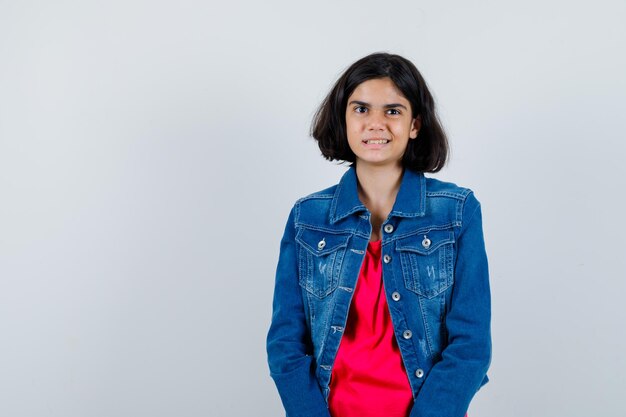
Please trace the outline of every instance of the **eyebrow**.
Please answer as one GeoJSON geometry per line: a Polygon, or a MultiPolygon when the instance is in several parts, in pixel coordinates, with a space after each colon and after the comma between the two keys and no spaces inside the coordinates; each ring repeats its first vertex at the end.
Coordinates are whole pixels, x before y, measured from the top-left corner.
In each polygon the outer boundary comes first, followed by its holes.
{"type": "MultiPolygon", "coordinates": [[[[391,108],[400,107],[408,111],[407,107],[402,104],[398,103],[392,103],[390,104],[386,104],[382,107],[387,108],[391,108]]],[[[348,105],[356,104],[361,106],[372,107],[370,103],[363,102],[361,101],[354,100],[350,102],[349,101],[348,105]]]]}

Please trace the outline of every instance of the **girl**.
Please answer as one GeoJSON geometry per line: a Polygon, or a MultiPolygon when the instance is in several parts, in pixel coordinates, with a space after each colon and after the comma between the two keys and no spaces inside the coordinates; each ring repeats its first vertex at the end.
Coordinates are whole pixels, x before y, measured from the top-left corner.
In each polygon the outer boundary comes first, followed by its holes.
{"type": "Polygon", "coordinates": [[[488,381],[486,374],[491,359],[490,298],[487,259],[484,245],[480,204],[470,189],[424,176],[424,172],[438,172],[445,164],[448,152],[447,139],[436,115],[434,101],[421,75],[411,62],[398,55],[376,53],[358,60],[344,72],[321,105],[313,121],[312,133],[326,159],[350,162],[350,166],[337,185],[299,199],[292,208],[282,237],[275,283],[272,320],[267,339],[268,363],[288,417],[463,417],[476,391],[488,381]]]}

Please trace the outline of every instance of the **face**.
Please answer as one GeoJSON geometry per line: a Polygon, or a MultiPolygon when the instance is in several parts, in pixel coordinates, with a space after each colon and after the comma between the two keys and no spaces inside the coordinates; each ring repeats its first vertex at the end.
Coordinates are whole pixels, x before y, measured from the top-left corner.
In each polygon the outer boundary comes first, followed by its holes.
{"type": "Polygon", "coordinates": [[[381,78],[368,80],[358,85],[348,99],[346,110],[346,127],[349,146],[356,156],[357,165],[371,164],[377,166],[385,166],[402,167],[401,161],[410,140],[414,140],[417,136],[420,126],[419,116],[413,119],[409,101],[403,95],[390,78],[381,78]]]}

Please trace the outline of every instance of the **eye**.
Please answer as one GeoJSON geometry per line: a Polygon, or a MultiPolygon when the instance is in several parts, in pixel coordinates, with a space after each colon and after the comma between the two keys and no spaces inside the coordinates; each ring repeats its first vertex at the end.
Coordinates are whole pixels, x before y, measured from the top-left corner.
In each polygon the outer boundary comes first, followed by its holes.
{"type": "Polygon", "coordinates": [[[363,113],[367,112],[367,107],[363,106],[356,106],[354,110],[358,113],[363,113]]]}
{"type": "Polygon", "coordinates": [[[392,108],[388,109],[388,114],[393,115],[399,115],[401,114],[399,110],[395,108],[392,108]]]}

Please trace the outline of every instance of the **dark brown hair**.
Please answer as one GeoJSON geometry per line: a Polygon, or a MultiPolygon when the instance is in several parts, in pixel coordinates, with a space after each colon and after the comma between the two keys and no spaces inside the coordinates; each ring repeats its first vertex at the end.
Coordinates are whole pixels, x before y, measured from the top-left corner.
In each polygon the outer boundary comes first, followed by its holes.
{"type": "Polygon", "coordinates": [[[434,101],[425,81],[413,63],[401,56],[387,53],[374,53],[355,62],[341,75],[315,114],[311,128],[311,134],[317,141],[323,156],[328,160],[346,161],[353,165],[356,161],[356,157],[350,148],[347,140],[345,114],[348,99],[358,85],[368,80],[389,77],[410,103],[413,118],[421,116],[421,126],[416,140],[410,140],[402,161],[405,168],[420,172],[436,172],[442,169],[446,162],[449,150],[447,138],[436,113],[434,101]]]}

